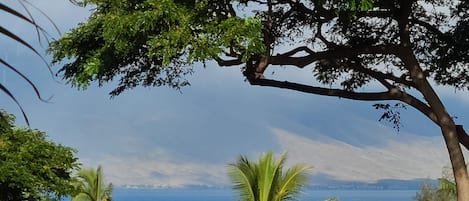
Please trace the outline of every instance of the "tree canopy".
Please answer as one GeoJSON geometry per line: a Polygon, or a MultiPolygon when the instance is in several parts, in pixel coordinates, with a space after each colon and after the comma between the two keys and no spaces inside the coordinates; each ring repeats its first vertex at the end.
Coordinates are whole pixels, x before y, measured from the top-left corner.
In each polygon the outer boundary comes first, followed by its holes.
{"type": "MultiPolygon", "coordinates": [[[[378,81],[388,88],[392,86],[408,88],[414,86],[409,72],[399,58],[403,53],[398,46],[401,40],[400,23],[403,5],[398,1],[368,1],[320,0],[302,1],[286,0],[242,1],[219,1],[211,0],[189,1],[166,0],[162,1],[144,0],[113,1],[108,0],[86,0],[83,4],[90,4],[95,7],[92,14],[86,23],[82,23],[50,46],[56,62],[71,58],[61,70],[65,78],[77,87],[86,87],[92,80],[103,84],[115,78],[120,78],[119,84],[110,94],[117,95],[124,90],[138,86],[157,86],[166,85],[176,88],[189,84],[183,76],[191,72],[194,62],[217,61],[220,66],[240,66],[251,83],[256,84],[306,90],[292,83],[281,83],[266,79],[263,73],[268,66],[312,67],[312,77],[324,84],[340,83],[344,93],[354,91],[372,81],[378,81]],[[294,45],[299,45],[284,52],[280,51],[294,45]]],[[[454,86],[459,89],[468,87],[469,77],[465,64],[469,59],[468,26],[468,3],[464,1],[410,1],[406,20],[412,48],[426,75],[439,83],[454,86]]]]}
{"type": "Polygon", "coordinates": [[[47,140],[44,132],[27,128],[18,128],[13,125],[14,118],[10,115],[2,114],[8,117],[8,125],[2,125],[0,133],[0,200],[8,201],[29,200],[59,200],[65,196],[73,194],[75,190],[74,184],[74,180],[71,176],[72,171],[76,170],[78,166],[77,158],[73,155],[75,151],[71,148],[47,140]]]}
{"type": "MultiPolygon", "coordinates": [[[[68,82],[79,88],[85,88],[93,81],[101,85],[118,78],[118,86],[109,93],[114,96],[137,86],[167,86],[178,89],[189,84],[184,75],[192,73],[194,64],[212,61],[223,67],[238,67],[251,85],[266,86],[294,90],[307,93],[367,101],[399,101],[416,109],[440,127],[448,149],[458,188],[458,201],[469,200],[469,178],[459,142],[469,148],[469,138],[461,126],[457,126],[434,89],[433,84],[447,85],[459,90],[469,89],[469,2],[456,0],[235,0],[127,0],[123,1],[105,0],[85,0],[82,4],[92,6],[93,10],[89,19],[67,33],[60,39],[51,43],[49,51],[53,54],[53,63],[66,62],[59,71],[68,82]],[[266,71],[281,67],[297,69],[307,69],[311,75],[311,82],[303,83],[293,80],[277,80],[266,71]],[[380,87],[367,88],[368,84],[380,87]]],[[[389,104],[377,104],[377,108],[389,108],[389,104]]]]}

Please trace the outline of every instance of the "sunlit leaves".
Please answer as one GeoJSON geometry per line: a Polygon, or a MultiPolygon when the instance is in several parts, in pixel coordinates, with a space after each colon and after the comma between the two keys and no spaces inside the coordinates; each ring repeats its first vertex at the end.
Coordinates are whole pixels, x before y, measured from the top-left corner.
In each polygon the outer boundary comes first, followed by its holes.
{"type": "Polygon", "coordinates": [[[295,200],[309,181],[307,173],[310,169],[310,167],[301,165],[295,165],[284,171],[284,164],[286,159],[286,155],[282,155],[279,159],[275,158],[272,152],[268,152],[260,157],[257,162],[251,161],[244,156],[242,156],[234,163],[229,165],[229,176],[234,185],[234,190],[238,190],[243,201],[278,201],[295,200]]]}
{"type": "Polygon", "coordinates": [[[173,88],[177,88],[189,84],[183,76],[192,72],[192,63],[213,59],[229,49],[240,55],[241,59],[246,60],[251,55],[265,51],[262,36],[262,24],[260,20],[255,18],[241,18],[234,16],[218,16],[219,10],[213,10],[210,6],[216,4],[212,2],[201,1],[194,4],[168,0],[160,1],[149,0],[145,1],[130,1],[122,2],[102,0],[94,0],[85,2],[89,5],[94,4],[96,8],[87,23],[83,23],[65,35],[62,39],[51,43],[50,52],[55,55],[53,62],[57,63],[64,59],[72,59],[72,63],[68,63],[60,70],[68,82],[79,88],[85,88],[93,81],[97,81],[102,84],[111,80],[115,77],[120,77],[119,86],[110,94],[117,95],[126,89],[140,85],[147,86],[159,86],[166,85],[173,88]]]}
{"type": "Polygon", "coordinates": [[[73,193],[75,188],[72,183],[71,172],[77,168],[77,159],[73,155],[75,151],[73,149],[57,144],[46,139],[46,134],[40,131],[27,128],[19,128],[14,126],[12,121],[12,116],[2,112],[9,120],[10,125],[2,125],[0,132],[0,200],[60,200],[61,197],[69,195],[73,193]]]}

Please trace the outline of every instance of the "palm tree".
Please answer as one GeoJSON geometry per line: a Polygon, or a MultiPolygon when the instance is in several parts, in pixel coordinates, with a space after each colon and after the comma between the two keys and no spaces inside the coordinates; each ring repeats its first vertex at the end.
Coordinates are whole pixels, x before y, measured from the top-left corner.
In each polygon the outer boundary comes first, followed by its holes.
{"type": "Polygon", "coordinates": [[[97,170],[91,169],[83,169],[77,174],[80,180],[79,187],[80,193],[73,197],[71,201],[112,201],[111,192],[112,194],[112,184],[108,184],[107,186],[104,186],[103,177],[101,166],[98,166],[97,170]]]}
{"type": "Polygon", "coordinates": [[[245,156],[241,156],[236,163],[229,165],[229,176],[234,184],[234,189],[238,190],[241,196],[241,201],[277,201],[292,200],[300,194],[302,188],[308,183],[309,179],[307,172],[312,168],[308,166],[296,165],[285,171],[282,169],[287,156],[284,153],[277,162],[274,157],[272,152],[268,152],[260,157],[258,163],[249,161],[245,156]]]}
{"type": "MultiPolygon", "coordinates": [[[[31,14],[28,8],[33,8],[38,11],[52,23],[58,33],[61,33],[57,27],[52,20],[48,17],[46,13],[36,7],[28,1],[24,0],[16,0],[24,9],[27,14],[23,14],[18,10],[6,4],[0,2],[0,12],[8,14],[13,16],[20,20],[24,21],[32,25],[36,30],[36,34],[40,43],[42,35],[47,41],[51,38],[50,34],[40,25],[36,22],[35,18],[31,14]]],[[[0,36],[4,36],[22,45],[30,50],[40,58],[49,69],[50,73],[53,75],[52,71],[49,64],[41,54],[29,43],[23,38],[19,36],[7,27],[0,25],[0,36]]],[[[43,98],[35,84],[24,74],[21,72],[12,64],[0,57],[0,66],[3,66],[12,71],[19,76],[25,81],[33,88],[34,92],[38,98],[42,101],[47,102],[48,100],[43,98]]],[[[18,106],[22,113],[24,118],[27,125],[29,125],[29,121],[27,117],[26,113],[19,102],[14,95],[15,94],[0,82],[0,92],[2,92],[12,99],[18,106]]],[[[68,0],[72,3],[79,6],[84,5],[84,3],[76,0],[68,0]]],[[[7,117],[0,115],[0,123],[6,121],[7,117]]]]}

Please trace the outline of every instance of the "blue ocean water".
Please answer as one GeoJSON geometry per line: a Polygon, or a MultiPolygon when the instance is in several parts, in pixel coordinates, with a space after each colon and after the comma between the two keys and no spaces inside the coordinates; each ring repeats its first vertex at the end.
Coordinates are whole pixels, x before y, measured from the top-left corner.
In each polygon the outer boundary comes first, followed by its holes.
{"type": "MultiPolygon", "coordinates": [[[[230,189],[114,189],[113,194],[113,200],[118,201],[238,201],[237,193],[230,189]]],[[[413,201],[412,197],[416,194],[416,190],[311,190],[304,193],[305,194],[298,199],[301,201],[323,201],[329,198],[337,198],[341,201],[413,201]]]]}

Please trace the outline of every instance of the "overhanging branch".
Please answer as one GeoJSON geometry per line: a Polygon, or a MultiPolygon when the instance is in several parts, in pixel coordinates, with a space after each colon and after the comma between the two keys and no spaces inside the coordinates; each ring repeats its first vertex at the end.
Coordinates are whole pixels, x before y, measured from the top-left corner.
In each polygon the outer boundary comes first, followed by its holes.
{"type": "Polygon", "coordinates": [[[396,100],[394,96],[389,92],[362,93],[358,92],[354,92],[338,89],[332,89],[320,87],[316,87],[292,82],[285,81],[281,81],[269,79],[263,79],[259,79],[251,80],[249,84],[260,86],[266,86],[293,90],[306,93],[344,98],[355,100],[369,101],[390,100],[396,100]]]}
{"type": "MultiPolygon", "coordinates": [[[[333,89],[321,87],[317,87],[303,84],[285,81],[281,81],[269,79],[259,78],[260,79],[249,80],[251,85],[264,86],[286,89],[307,93],[335,97],[344,98],[353,100],[370,101],[381,101],[392,100],[401,101],[413,107],[425,115],[436,124],[439,124],[436,116],[432,110],[428,105],[411,95],[396,88],[390,89],[389,91],[381,92],[356,92],[339,89],[333,89]]],[[[469,137],[468,139],[468,146],[469,144],[469,137]]]]}

